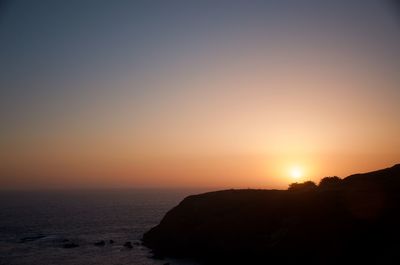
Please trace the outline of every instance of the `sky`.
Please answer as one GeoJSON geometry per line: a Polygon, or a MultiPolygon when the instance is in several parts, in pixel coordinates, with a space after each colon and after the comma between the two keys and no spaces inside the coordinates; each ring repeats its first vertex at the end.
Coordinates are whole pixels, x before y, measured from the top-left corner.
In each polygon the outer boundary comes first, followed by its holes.
{"type": "Polygon", "coordinates": [[[343,176],[391,166],[400,162],[400,10],[393,1],[373,0],[319,1],[315,0],[227,1],[76,1],[49,0],[17,1],[0,2],[0,188],[69,187],[195,187],[230,188],[286,188],[290,182],[308,180],[319,181],[323,176],[343,176]]]}

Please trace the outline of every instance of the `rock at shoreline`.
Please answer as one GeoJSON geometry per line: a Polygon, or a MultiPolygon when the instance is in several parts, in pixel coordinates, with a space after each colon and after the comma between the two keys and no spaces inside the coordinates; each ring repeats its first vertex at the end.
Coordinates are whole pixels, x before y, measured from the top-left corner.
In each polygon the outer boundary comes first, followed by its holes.
{"type": "Polygon", "coordinates": [[[63,245],[63,248],[74,248],[79,247],[79,245],[75,243],[67,243],[63,245]]]}
{"type": "Polygon", "coordinates": [[[196,259],[213,263],[224,262],[248,264],[270,263],[275,264],[303,264],[362,264],[380,263],[400,264],[400,257],[396,253],[399,246],[400,234],[400,174],[400,164],[390,168],[368,173],[349,176],[336,184],[334,188],[319,188],[303,190],[230,190],[206,193],[187,197],[179,205],[168,212],[159,225],[144,234],[143,244],[152,249],[155,255],[196,259]]]}
{"type": "Polygon", "coordinates": [[[133,246],[131,242],[129,241],[127,242],[125,242],[123,246],[126,248],[131,249],[133,248],[133,246]]]}

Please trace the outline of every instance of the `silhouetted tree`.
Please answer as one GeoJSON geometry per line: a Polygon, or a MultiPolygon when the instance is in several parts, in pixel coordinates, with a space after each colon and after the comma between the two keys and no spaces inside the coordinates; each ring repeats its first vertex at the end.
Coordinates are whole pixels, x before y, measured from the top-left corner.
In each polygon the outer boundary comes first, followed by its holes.
{"type": "Polygon", "coordinates": [[[311,190],[316,188],[318,186],[312,181],[305,181],[307,182],[299,183],[292,183],[289,185],[288,190],[295,191],[306,191],[311,190]]]}
{"type": "Polygon", "coordinates": [[[336,176],[331,176],[333,177],[326,177],[321,180],[318,187],[326,189],[327,188],[332,188],[336,187],[341,183],[342,179],[336,176]]]}

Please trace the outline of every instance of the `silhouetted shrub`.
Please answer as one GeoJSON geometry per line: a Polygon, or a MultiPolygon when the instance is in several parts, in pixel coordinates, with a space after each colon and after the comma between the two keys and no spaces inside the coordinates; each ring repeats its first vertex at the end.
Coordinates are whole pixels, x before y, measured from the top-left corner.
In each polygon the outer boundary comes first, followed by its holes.
{"type": "Polygon", "coordinates": [[[334,188],[338,186],[341,183],[342,179],[336,176],[331,176],[333,177],[326,177],[320,180],[319,187],[322,188],[334,188]]]}
{"type": "Polygon", "coordinates": [[[289,185],[288,190],[295,191],[306,191],[311,190],[316,188],[318,186],[312,181],[305,181],[307,182],[299,183],[292,183],[289,185]]]}

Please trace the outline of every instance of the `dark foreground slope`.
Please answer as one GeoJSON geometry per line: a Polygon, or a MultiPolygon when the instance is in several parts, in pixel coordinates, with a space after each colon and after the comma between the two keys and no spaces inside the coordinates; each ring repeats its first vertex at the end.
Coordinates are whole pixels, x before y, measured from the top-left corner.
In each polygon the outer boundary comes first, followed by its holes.
{"type": "Polygon", "coordinates": [[[400,164],[390,168],[368,173],[349,176],[336,185],[308,190],[285,191],[281,190],[232,190],[220,191],[191,196],[184,199],[179,205],[168,212],[159,225],[153,228],[144,235],[143,243],[152,249],[156,255],[192,258],[209,263],[284,264],[358,264],[400,264],[400,164]]]}

